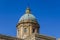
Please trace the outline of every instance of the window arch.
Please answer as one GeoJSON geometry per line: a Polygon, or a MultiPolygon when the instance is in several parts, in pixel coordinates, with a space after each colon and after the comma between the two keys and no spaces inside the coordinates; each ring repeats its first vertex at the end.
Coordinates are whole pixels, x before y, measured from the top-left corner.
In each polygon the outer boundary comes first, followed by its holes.
{"type": "Polygon", "coordinates": [[[36,32],[35,31],[35,29],[33,27],[32,33],[36,32]]]}
{"type": "Polygon", "coordinates": [[[27,32],[27,28],[24,28],[24,32],[27,32]]]}

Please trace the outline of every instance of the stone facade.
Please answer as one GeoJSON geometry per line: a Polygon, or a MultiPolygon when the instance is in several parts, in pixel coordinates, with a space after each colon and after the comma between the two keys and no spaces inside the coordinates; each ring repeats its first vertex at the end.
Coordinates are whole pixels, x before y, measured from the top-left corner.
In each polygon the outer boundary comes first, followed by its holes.
{"type": "Polygon", "coordinates": [[[20,39],[16,37],[9,36],[0,34],[0,40],[22,40],[24,39],[20,39]]]}
{"type": "Polygon", "coordinates": [[[17,32],[17,37],[20,38],[24,39],[25,38],[28,36],[32,35],[34,30],[34,33],[39,33],[39,25],[35,23],[23,23],[25,24],[21,24],[17,26],[18,34],[17,32]],[[25,30],[24,31],[24,29],[25,29],[25,30]],[[26,31],[26,32],[25,33],[25,31],[26,31]]]}
{"type": "Polygon", "coordinates": [[[39,34],[33,34],[29,36],[24,39],[22,39],[15,37],[3,35],[0,34],[0,40],[56,40],[56,38],[52,37],[46,36],[39,34]]]}

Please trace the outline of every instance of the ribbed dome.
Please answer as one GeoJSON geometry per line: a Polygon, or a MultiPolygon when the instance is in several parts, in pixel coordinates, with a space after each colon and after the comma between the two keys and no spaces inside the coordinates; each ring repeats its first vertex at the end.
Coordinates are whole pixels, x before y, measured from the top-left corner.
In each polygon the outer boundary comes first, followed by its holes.
{"type": "Polygon", "coordinates": [[[29,8],[27,8],[26,13],[19,19],[19,23],[22,22],[37,22],[36,19],[31,13],[29,8]]]}

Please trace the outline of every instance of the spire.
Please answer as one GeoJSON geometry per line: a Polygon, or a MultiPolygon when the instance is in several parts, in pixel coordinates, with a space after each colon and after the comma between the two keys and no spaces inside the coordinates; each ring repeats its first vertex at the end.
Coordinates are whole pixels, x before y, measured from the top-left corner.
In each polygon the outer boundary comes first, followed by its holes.
{"type": "Polygon", "coordinates": [[[31,8],[27,7],[26,12],[28,14],[30,14],[30,9],[31,8]]]}

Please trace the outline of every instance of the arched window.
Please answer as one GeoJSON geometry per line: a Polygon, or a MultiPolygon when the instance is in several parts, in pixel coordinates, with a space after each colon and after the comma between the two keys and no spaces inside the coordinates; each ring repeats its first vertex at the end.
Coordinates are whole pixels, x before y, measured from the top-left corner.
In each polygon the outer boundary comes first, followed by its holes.
{"type": "Polygon", "coordinates": [[[32,33],[36,32],[35,31],[35,29],[33,27],[32,33]]]}
{"type": "Polygon", "coordinates": [[[24,32],[27,32],[27,28],[24,28],[24,32]]]}

